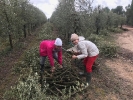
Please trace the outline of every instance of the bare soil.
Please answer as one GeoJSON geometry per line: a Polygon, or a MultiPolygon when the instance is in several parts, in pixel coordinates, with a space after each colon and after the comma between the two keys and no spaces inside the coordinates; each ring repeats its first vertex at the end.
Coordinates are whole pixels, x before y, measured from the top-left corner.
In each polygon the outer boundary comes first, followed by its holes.
{"type": "MultiPolygon", "coordinates": [[[[115,35],[116,39],[115,40],[117,44],[120,48],[119,49],[118,57],[113,59],[114,60],[107,60],[105,61],[105,65],[109,67],[114,73],[118,79],[122,79],[117,81],[120,82],[121,82],[120,89],[121,90],[120,93],[123,94],[124,97],[120,100],[133,100],[133,28],[131,27],[124,26],[124,28],[128,29],[129,31],[119,34],[117,34],[115,35]]],[[[115,98],[117,99],[112,99],[115,100],[119,100],[119,98],[115,98]]],[[[114,94],[114,98],[116,97],[114,94]]]]}
{"type": "Polygon", "coordinates": [[[116,42],[120,48],[118,58],[114,59],[111,61],[112,60],[107,60],[105,64],[106,64],[113,69],[116,74],[120,77],[124,79],[128,85],[132,86],[132,91],[133,93],[133,85],[132,85],[133,83],[133,28],[130,28],[125,26],[123,26],[129,30],[130,31],[125,32],[121,34],[116,34],[117,40],[116,38],[116,42]]]}

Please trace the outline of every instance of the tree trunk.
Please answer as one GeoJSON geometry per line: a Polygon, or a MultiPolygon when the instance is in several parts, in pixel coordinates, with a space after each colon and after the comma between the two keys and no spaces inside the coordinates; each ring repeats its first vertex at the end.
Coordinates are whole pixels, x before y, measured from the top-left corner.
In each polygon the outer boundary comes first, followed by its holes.
{"type": "MultiPolygon", "coordinates": [[[[7,29],[8,28],[9,41],[11,49],[13,49],[12,39],[10,31],[11,31],[11,27],[8,16],[6,10],[5,8],[3,12],[5,14],[8,25],[7,29]]],[[[5,2],[4,5],[5,7],[5,2]]]]}
{"type": "Polygon", "coordinates": [[[22,26],[24,27],[24,38],[26,38],[26,25],[22,26]]]}
{"type": "Polygon", "coordinates": [[[28,24],[28,34],[31,35],[31,24],[28,24]]]}
{"type": "Polygon", "coordinates": [[[12,38],[10,33],[9,32],[9,38],[10,46],[13,50],[12,38]]]}
{"type": "Polygon", "coordinates": [[[99,33],[100,28],[98,28],[97,26],[96,32],[97,36],[99,33]]]}

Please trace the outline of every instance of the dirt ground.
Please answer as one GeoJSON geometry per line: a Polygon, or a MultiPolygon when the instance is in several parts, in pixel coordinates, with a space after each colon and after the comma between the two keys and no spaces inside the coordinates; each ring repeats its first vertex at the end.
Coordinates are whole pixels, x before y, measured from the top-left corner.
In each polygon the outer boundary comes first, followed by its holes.
{"type": "Polygon", "coordinates": [[[119,47],[120,45],[119,59],[117,59],[117,58],[112,61],[111,60],[107,60],[105,63],[111,68],[115,70],[114,71],[117,75],[118,73],[118,76],[124,79],[127,83],[127,84],[132,86],[132,89],[133,87],[132,83],[133,85],[133,28],[129,28],[125,26],[125,28],[126,28],[130,31],[125,32],[121,34],[116,34],[117,40],[116,38],[116,43],[117,43],[119,47]]]}
{"type": "MultiPolygon", "coordinates": [[[[120,47],[118,55],[118,57],[111,60],[106,60],[105,65],[109,67],[114,72],[118,79],[122,79],[121,80],[120,82],[123,84],[120,85],[121,93],[121,94],[125,95],[125,99],[123,97],[123,100],[128,100],[129,100],[128,95],[131,96],[132,96],[130,100],[133,100],[133,28],[125,26],[123,27],[127,29],[130,30],[123,33],[117,34],[114,36],[116,39],[116,44],[120,47]]],[[[119,100],[119,99],[115,97],[115,94],[114,97],[115,99],[112,100],[119,100]]]]}

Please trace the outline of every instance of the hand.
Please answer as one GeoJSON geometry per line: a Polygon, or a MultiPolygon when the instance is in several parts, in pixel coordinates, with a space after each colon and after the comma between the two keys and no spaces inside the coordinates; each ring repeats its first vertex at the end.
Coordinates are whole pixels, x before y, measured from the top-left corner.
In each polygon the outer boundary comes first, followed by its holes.
{"type": "Polygon", "coordinates": [[[76,55],[80,55],[82,53],[80,52],[75,52],[72,54],[76,55]]]}
{"type": "Polygon", "coordinates": [[[67,51],[68,54],[72,55],[74,53],[71,51],[67,51]]]}
{"type": "Polygon", "coordinates": [[[51,69],[52,74],[55,70],[55,67],[53,65],[51,68],[51,69]]]}
{"type": "Polygon", "coordinates": [[[74,55],[73,54],[72,59],[76,59],[77,57],[78,56],[74,55]]]}
{"type": "Polygon", "coordinates": [[[59,68],[63,68],[63,66],[61,65],[59,65],[59,68]]]}

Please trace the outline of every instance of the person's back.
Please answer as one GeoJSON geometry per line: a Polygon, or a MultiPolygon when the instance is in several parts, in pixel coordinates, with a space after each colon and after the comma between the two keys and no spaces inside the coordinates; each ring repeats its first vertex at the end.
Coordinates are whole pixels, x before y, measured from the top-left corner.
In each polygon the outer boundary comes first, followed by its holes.
{"type": "Polygon", "coordinates": [[[39,49],[40,53],[40,56],[47,56],[48,55],[48,51],[50,51],[54,48],[54,44],[55,40],[45,40],[41,42],[40,45],[40,51],[39,49]]]}
{"type": "Polygon", "coordinates": [[[79,41],[78,46],[79,48],[79,45],[81,49],[82,48],[84,44],[86,49],[87,49],[88,55],[88,56],[92,57],[90,56],[97,56],[95,55],[99,54],[99,50],[96,45],[92,42],[88,40],[82,40],[84,41],[79,41]]]}

